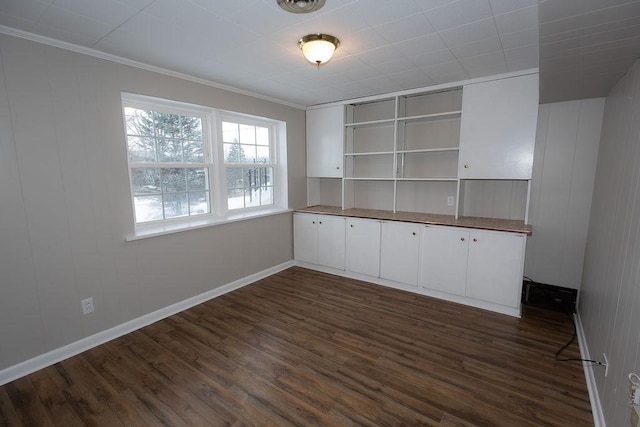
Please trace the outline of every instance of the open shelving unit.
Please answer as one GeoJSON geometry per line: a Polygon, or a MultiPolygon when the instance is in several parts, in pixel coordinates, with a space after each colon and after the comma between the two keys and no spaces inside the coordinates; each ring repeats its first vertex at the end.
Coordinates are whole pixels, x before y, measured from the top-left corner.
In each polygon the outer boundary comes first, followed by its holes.
{"type": "MultiPolygon", "coordinates": [[[[434,213],[433,197],[445,200],[445,194],[453,196],[457,194],[457,178],[460,126],[462,103],[462,87],[457,87],[446,90],[398,96],[367,102],[346,105],[343,192],[343,208],[364,207],[396,211],[403,210],[434,213]],[[372,185],[377,185],[387,191],[371,191],[372,185]],[[372,201],[371,194],[378,198],[372,201]]],[[[456,214],[454,205],[447,210],[435,213],[456,214]]]]}

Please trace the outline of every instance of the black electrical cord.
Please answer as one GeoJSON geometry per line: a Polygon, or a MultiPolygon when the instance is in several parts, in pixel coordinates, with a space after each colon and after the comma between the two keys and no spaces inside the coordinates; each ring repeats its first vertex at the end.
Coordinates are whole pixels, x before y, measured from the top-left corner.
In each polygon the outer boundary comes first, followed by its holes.
{"type": "MultiPolygon", "coordinates": [[[[570,340],[555,353],[555,360],[559,362],[582,362],[593,363],[599,365],[604,365],[603,362],[587,359],[575,358],[560,358],[561,353],[566,349],[574,342],[577,337],[577,329],[574,318],[573,313],[567,312],[561,305],[562,312],[568,316],[571,321],[573,328],[573,334],[570,340]]],[[[538,287],[551,301],[558,302],[553,298],[551,297],[543,287],[538,287]]],[[[523,276],[524,279],[534,285],[538,284],[527,276],[523,276]]]]}

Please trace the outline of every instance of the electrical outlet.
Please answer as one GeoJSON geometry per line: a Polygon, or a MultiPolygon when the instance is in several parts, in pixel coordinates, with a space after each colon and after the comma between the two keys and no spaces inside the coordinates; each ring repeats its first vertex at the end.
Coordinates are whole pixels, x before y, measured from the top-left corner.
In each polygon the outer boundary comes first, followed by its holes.
{"type": "Polygon", "coordinates": [[[90,313],[94,311],[93,297],[91,297],[81,301],[82,311],[85,315],[90,313]]]}
{"type": "Polygon", "coordinates": [[[607,357],[605,353],[603,353],[603,356],[604,362],[602,362],[605,370],[605,377],[607,377],[608,373],[609,365],[607,357]]]}
{"type": "Polygon", "coordinates": [[[451,207],[454,206],[454,197],[452,196],[448,196],[447,199],[447,206],[451,207]]]}

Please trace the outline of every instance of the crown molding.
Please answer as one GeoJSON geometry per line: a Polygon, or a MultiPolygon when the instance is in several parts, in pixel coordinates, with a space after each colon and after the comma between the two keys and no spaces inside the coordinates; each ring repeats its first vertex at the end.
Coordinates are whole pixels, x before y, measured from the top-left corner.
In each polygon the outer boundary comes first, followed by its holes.
{"type": "Polygon", "coordinates": [[[58,40],[2,25],[0,25],[0,34],[4,34],[71,51],[125,65],[168,76],[216,88],[239,94],[256,98],[290,107],[305,110],[306,106],[293,103],[280,99],[245,90],[197,77],[156,66],[136,61],[100,51],[95,49],[58,40]]]}

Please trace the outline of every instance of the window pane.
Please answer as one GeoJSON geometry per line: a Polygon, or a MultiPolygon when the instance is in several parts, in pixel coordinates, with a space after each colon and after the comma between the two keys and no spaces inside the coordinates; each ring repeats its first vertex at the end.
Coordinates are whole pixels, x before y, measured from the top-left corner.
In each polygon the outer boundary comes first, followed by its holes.
{"type": "Polygon", "coordinates": [[[131,172],[132,178],[132,183],[134,195],[154,193],[160,193],[160,170],[156,168],[132,168],[131,172]]]}
{"type": "Polygon", "coordinates": [[[160,137],[169,138],[181,138],[180,121],[180,115],[158,112],[154,112],[153,116],[156,136],[160,137]]]}
{"type": "Polygon", "coordinates": [[[210,212],[209,193],[204,191],[199,192],[189,192],[189,212],[191,215],[202,214],[206,214],[210,212]]]}
{"type": "Polygon", "coordinates": [[[250,144],[254,145],[256,143],[255,134],[255,128],[254,126],[239,124],[240,132],[240,137],[239,141],[243,144],[250,144]]]}
{"type": "Polygon", "coordinates": [[[255,145],[251,145],[241,144],[241,148],[245,156],[244,159],[244,163],[256,163],[257,160],[256,155],[256,147],[255,145]]]}
{"type": "Polygon", "coordinates": [[[128,143],[129,159],[133,162],[156,162],[155,144],[155,140],[152,138],[132,136],[127,136],[128,143]]]}
{"type": "Polygon", "coordinates": [[[226,122],[222,122],[223,142],[228,143],[240,142],[239,130],[238,129],[238,124],[234,123],[226,122]]]}
{"type": "Polygon", "coordinates": [[[244,201],[245,207],[251,207],[260,206],[260,189],[247,189],[246,191],[245,189],[244,201]]]}
{"type": "Polygon", "coordinates": [[[202,119],[194,117],[181,116],[181,125],[182,137],[183,139],[196,140],[202,141],[203,137],[202,132],[202,119]]]}
{"type": "Polygon", "coordinates": [[[159,138],[157,142],[158,158],[159,162],[182,162],[182,146],[181,141],[177,140],[171,140],[159,138]]]}
{"type": "Polygon", "coordinates": [[[136,222],[144,222],[158,220],[163,220],[162,195],[154,195],[152,196],[134,196],[134,203],[136,222]]]}
{"type": "Polygon", "coordinates": [[[270,161],[270,147],[268,146],[258,146],[256,147],[257,151],[256,162],[259,163],[269,163],[270,161]]]}
{"type": "Polygon", "coordinates": [[[183,192],[187,190],[186,183],[186,172],[184,168],[162,168],[161,171],[161,181],[162,189],[163,193],[168,193],[183,192]]]}
{"type": "Polygon", "coordinates": [[[235,164],[240,163],[246,163],[247,161],[243,146],[238,143],[225,143],[223,147],[224,151],[225,163],[235,164]]]}
{"type": "Polygon", "coordinates": [[[125,107],[125,111],[126,131],[128,135],[135,135],[152,136],[154,135],[153,122],[153,112],[129,107],[125,107]]]}
{"type": "Polygon", "coordinates": [[[256,127],[256,143],[259,145],[269,145],[269,129],[265,127],[256,127]]]}
{"type": "Polygon", "coordinates": [[[164,195],[164,208],[165,218],[173,218],[183,216],[187,216],[189,213],[189,207],[187,193],[170,193],[164,195]]]}
{"type": "Polygon", "coordinates": [[[261,190],[261,205],[270,205],[274,203],[273,194],[273,189],[272,185],[267,187],[263,187],[261,190]]]}
{"type": "Polygon", "coordinates": [[[200,168],[196,169],[187,169],[187,187],[190,192],[198,190],[208,190],[208,176],[206,168],[200,168]]]}
{"type": "Polygon", "coordinates": [[[202,140],[198,141],[184,141],[183,146],[184,160],[185,162],[200,163],[204,163],[204,144],[202,140]]]}

